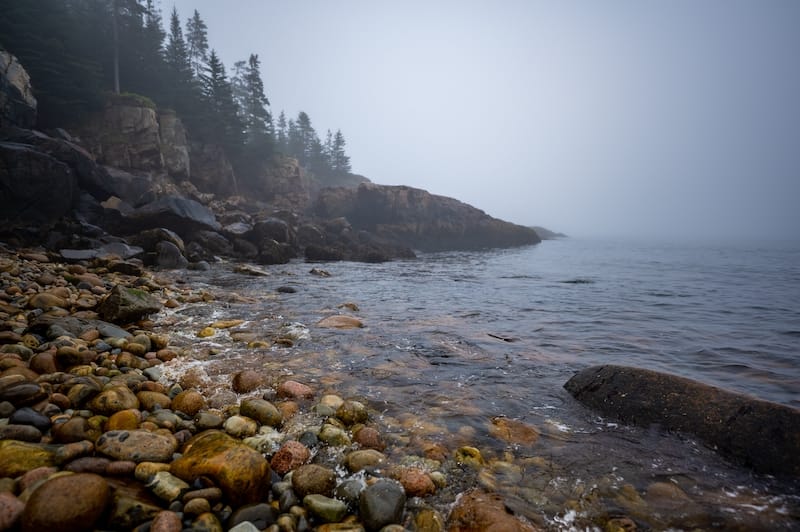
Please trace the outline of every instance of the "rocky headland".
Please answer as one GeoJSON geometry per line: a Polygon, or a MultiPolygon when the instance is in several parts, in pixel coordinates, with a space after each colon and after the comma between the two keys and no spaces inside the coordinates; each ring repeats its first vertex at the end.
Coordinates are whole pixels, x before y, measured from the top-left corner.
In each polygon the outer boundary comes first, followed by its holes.
{"type": "Polygon", "coordinates": [[[46,133],[35,130],[36,104],[25,69],[9,54],[3,51],[2,118],[0,124],[0,213],[3,241],[16,245],[41,244],[51,251],[101,249],[107,245],[128,246],[125,257],[136,256],[157,267],[173,267],[225,257],[267,264],[284,263],[299,256],[314,261],[349,260],[372,262],[414,257],[414,250],[432,251],[532,245],[541,241],[534,230],[496,219],[466,204],[412,188],[375,185],[359,175],[340,180],[346,186],[320,189],[295,159],[276,154],[254,185],[244,192],[224,151],[218,145],[192,141],[177,114],[159,109],[145,99],[128,95],[109,97],[105,107],[68,132],[60,128],[46,133]]]}

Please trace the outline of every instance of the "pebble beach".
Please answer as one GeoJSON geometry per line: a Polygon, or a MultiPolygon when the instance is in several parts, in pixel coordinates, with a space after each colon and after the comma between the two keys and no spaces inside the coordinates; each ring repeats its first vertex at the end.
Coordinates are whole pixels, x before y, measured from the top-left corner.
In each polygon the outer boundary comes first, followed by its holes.
{"type": "MultiPolygon", "coordinates": [[[[185,339],[175,344],[169,333],[168,311],[195,305],[215,305],[214,296],[145,269],[138,261],[107,257],[67,264],[40,250],[13,250],[2,247],[0,255],[0,530],[267,530],[271,531],[336,530],[470,530],[501,522],[506,530],[537,530],[536,524],[509,514],[499,496],[480,490],[456,493],[456,486],[469,485],[485,462],[479,449],[465,445],[452,450],[433,443],[419,443],[417,455],[395,445],[384,432],[367,398],[342,397],[335,389],[305,384],[302,374],[289,377],[251,369],[239,371],[210,386],[206,375],[190,362],[203,356],[185,339]]],[[[291,344],[291,337],[256,338],[243,335],[239,339],[253,349],[291,344]]],[[[198,340],[241,323],[236,320],[219,320],[195,331],[198,340]]],[[[498,430],[519,433],[521,438],[537,438],[535,428],[500,423],[498,430]]],[[[358,318],[339,318],[322,325],[337,328],[360,327],[358,318]]]]}

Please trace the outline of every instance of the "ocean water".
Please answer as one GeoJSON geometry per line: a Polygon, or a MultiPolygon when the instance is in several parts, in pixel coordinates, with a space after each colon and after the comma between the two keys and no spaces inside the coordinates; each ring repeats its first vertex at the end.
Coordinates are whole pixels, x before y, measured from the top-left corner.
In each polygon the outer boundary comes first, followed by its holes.
{"type": "Polygon", "coordinates": [[[453,493],[477,483],[501,493],[514,512],[556,528],[588,527],[603,516],[628,515],[644,527],[792,529],[800,525],[800,492],[797,482],[756,475],[728,462],[686,435],[668,434],[658,428],[623,427],[579,405],[561,386],[578,370],[599,363],[625,364],[673,373],[800,408],[800,244],[768,243],[717,245],[567,238],[511,250],[425,254],[416,259],[379,264],[333,263],[311,265],[301,262],[269,268],[269,277],[250,277],[232,273],[230,265],[216,265],[211,273],[196,273],[186,282],[218,292],[225,304],[174,315],[174,329],[191,334],[200,322],[223,318],[245,318],[245,328],[262,336],[292,335],[294,347],[254,351],[218,338],[207,341],[214,354],[205,364],[208,372],[221,380],[239,368],[256,367],[280,376],[293,376],[364,400],[380,413],[384,431],[413,452],[432,442],[453,450],[461,445],[475,446],[492,465],[480,474],[450,472],[451,488],[440,496],[442,506],[453,493]],[[508,443],[492,433],[492,420],[501,417],[535,427],[542,435],[533,446],[508,443]],[[337,313],[356,315],[366,324],[362,329],[339,331],[315,327],[320,318],[337,313]],[[659,499],[657,487],[665,483],[679,487],[688,499],[659,499]],[[311,267],[326,269],[330,278],[309,274],[311,267]],[[276,293],[279,286],[292,286],[296,293],[276,293]],[[355,302],[357,311],[339,306],[355,302]]]}

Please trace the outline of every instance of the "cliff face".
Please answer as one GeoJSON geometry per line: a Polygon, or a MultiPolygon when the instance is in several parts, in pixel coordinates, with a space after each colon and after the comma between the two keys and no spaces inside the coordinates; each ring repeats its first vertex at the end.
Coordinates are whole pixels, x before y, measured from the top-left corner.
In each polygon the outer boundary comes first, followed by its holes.
{"type": "Polygon", "coordinates": [[[326,189],[321,192],[313,208],[314,215],[326,218],[345,217],[357,230],[366,230],[380,237],[424,251],[457,250],[472,250],[518,246],[539,243],[540,239],[533,229],[498,220],[477,209],[455,199],[431,194],[423,190],[404,186],[386,186],[364,183],[356,189],[326,189]]]}
{"type": "Polygon", "coordinates": [[[29,128],[35,124],[36,118],[37,102],[33,94],[29,76],[16,57],[4,51],[0,51],[0,127],[13,126],[29,128]]]}
{"type": "Polygon", "coordinates": [[[9,56],[0,55],[0,156],[0,239],[46,243],[50,249],[83,250],[120,242],[119,234],[134,241],[147,242],[144,258],[163,265],[214,259],[218,254],[273,264],[303,255],[309,260],[353,260],[373,262],[414,256],[411,247],[425,251],[519,246],[540,241],[534,230],[498,220],[459,201],[409,187],[374,185],[361,176],[342,176],[342,187],[319,189],[320,183],[306,174],[296,159],[276,155],[271,162],[239,183],[222,147],[193,140],[175,113],[156,110],[152,103],[136,95],[113,96],[102,111],[88,118],[75,137],[60,129],[49,135],[31,129],[37,112],[24,69],[9,56]],[[175,251],[185,259],[160,262],[166,234],[185,240],[175,251]],[[155,231],[153,239],[141,237],[155,231]]]}

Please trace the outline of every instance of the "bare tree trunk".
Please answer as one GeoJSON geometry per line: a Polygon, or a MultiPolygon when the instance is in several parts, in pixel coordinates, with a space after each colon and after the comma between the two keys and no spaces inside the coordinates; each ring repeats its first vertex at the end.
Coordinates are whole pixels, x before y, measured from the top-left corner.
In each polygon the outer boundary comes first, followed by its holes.
{"type": "Polygon", "coordinates": [[[117,0],[112,0],[112,21],[113,43],[113,51],[114,55],[113,59],[114,77],[114,90],[115,94],[120,94],[119,71],[119,45],[118,22],[118,15],[117,0]]]}

